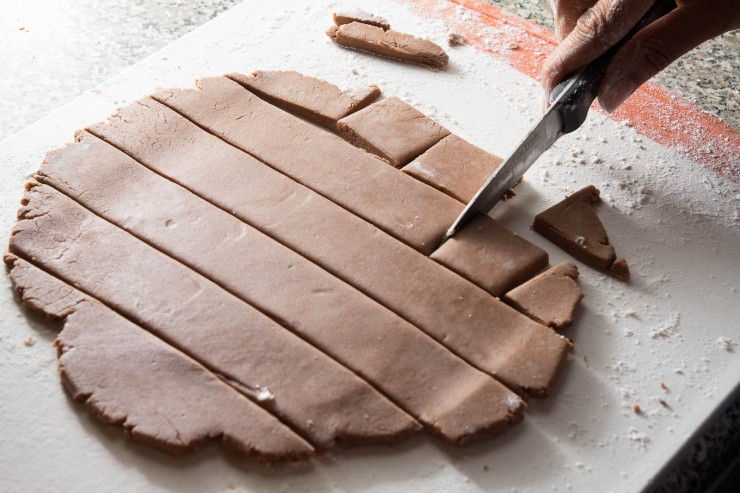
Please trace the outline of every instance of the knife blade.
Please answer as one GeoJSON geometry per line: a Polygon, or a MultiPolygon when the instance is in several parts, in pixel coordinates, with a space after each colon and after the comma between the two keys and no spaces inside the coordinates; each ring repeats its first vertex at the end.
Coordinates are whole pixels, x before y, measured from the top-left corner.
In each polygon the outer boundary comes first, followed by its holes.
{"type": "Polygon", "coordinates": [[[442,242],[446,241],[470,220],[479,214],[487,214],[505,194],[509,190],[514,187],[536,160],[562,136],[579,128],[586,119],[590,107],[596,97],[599,84],[611,61],[616,54],[634,35],[638,31],[665,15],[676,7],[675,0],[657,0],[627,35],[611,48],[586,66],[567,77],[554,88],[550,95],[551,104],[544,114],[512,153],[488,178],[447,231],[442,242]]]}

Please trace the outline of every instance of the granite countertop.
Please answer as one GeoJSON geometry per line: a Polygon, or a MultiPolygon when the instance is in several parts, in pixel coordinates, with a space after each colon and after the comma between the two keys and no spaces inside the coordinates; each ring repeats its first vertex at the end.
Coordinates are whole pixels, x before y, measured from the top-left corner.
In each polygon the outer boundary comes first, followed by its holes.
{"type": "MultiPolygon", "coordinates": [[[[0,18],[0,95],[0,141],[59,106],[98,84],[239,2],[239,0],[61,0],[10,0],[3,3],[3,14],[0,18]]],[[[657,77],[658,82],[734,127],[740,129],[740,56],[740,33],[736,31],[710,41],[688,53],[657,77]]],[[[551,27],[552,16],[544,0],[486,0],[520,16],[551,27]]]]}

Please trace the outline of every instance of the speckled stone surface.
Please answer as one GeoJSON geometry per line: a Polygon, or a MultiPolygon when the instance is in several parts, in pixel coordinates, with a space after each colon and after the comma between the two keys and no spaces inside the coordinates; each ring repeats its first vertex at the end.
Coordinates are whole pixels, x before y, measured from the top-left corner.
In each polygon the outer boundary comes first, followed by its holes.
{"type": "MultiPolygon", "coordinates": [[[[705,111],[720,118],[726,123],[740,130],[740,55],[740,31],[736,30],[709,41],[695,48],[676,61],[654,78],[657,82],[693,103],[705,111]]],[[[552,29],[553,25],[552,13],[547,0],[484,0],[487,2],[552,29]]]]}
{"type": "MultiPolygon", "coordinates": [[[[10,135],[83,92],[91,89],[101,82],[239,2],[235,0],[5,0],[0,7],[0,140],[10,135]]],[[[740,34],[735,32],[711,41],[687,54],[656,78],[659,82],[736,128],[740,128],[740,56],[740,34]]],[[[552,17],[545,0],[486,0],[520,16],[551,27],[552,17]]]]}
{"type": "Polygon", "coordinates": [[[85,91],[90,89],[239,2],[239,0],[3,0],[0,4],[0,122],[0,140],[16,132],[85,91]]]}

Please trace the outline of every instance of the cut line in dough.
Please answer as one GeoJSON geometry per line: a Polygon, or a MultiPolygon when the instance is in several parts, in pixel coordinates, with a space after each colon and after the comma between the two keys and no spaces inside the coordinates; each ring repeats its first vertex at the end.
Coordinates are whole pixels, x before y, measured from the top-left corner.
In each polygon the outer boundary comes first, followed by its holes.
{"type": "Polygon", "coordinates": [[[338,26],[354,22],[358,22],[378,27],[384,30],[390,29],[390,25],[386,19],[382,17],[374,15],[365,11],[358,9],[352,10],[345,10],[333,13],[333,21],[338,26]]]}
{"type": "MultiPolygon", "coordinates": [[[[443,264],[445,255],[428,257],[463,204],[311,123],[301,113],[320,100],[337,102],[337,114],[358,109],[352,98],[334,86],[290,71],[262,78],[264,93],[282,97],[285,112],[226,77],[202,80],[197,90],[165,90],[129,105],[104,122],[77,133],[75,143],[50,153],[28,186],[6,256],[12,282],[25,304],[66,323],[59,339],[60,367],[66,387],[103,421],[121,425],[135,438],[178,455],[212,438],[241,455],[254,455],[269,460],[297,460],[339,445],[396,442],[425,428],[452,442],[463,443],[499,432],[522,418],[525,404],[516,392],[538,397],[547,393],[570,345],[568,340],[475,285],[497,292],[528,280],[544,253],[486,216],[477,221],[496,235],[481,242],[463,232],[451,244],[494,273],[490,278],[443,264]],[[285,80],[296,80],[295,92],[286,91],[285,80]]],[[[421,133],[395,155],[421,153],[435,144],[421,133]]],[[[397,124],[391,115],[375,124],[397,124]]],[[[377,137],[370,126],[361,132],[377,137]]]]}
{"type": "Polygon", "coordinates": [[[50,318],[63,321],[64,327],[54,342],[59,354],[59,371],[64,385],[75,400],[83,402],[90,411],[106,424],[119,425],[134,439],[176,455],[189,453],[201,443],[217,440],[229,451],[239,456],[256,456],[268,461],[292,461],[306,459],[315,452],[312,446],[266,411],[226,384],[214,374],[198,363],[88,296],[14,255],[6,255],[5,260],[13,286],[24,304],[50,318]]]}
{"type": "MultiPolygon", "coordinates": [[[[195,270],[290,329],[359,375],[442,438],[459,443],[486,436],[518,420],[523,409],[506,404],[517,395],[498,382],[464,362],[412,325],[303,257],[181,187],[149,170],[122,152],[84,131],[78,137],[78,142],[52,153],[36,175],[40,180],[71,196],[85,207],[195,270]]],[[[261,389],[257,400],[275,398],[270,390],[261,389]]]]}
{"type": "Polygon", "coordinates": [[[257,71],[249,75],[234,73],[228,75],[229,78],[242,85],[266,101],[287,111],[334,131],[338,120],[365,107],[377,99],[381,93],[377,86],[373,85],[360,89],[343,91],[331,83],[293,71],[257,71]]]}
{"type": "MultiPolygon", "coordinates": [[[[138,160],[250,224],[319,265],[380,303],[428,334],[474,366],[497,377],[514,388],[536,395],[545,394],[567,349],[567,343],[550,329],[535,323],[462,278],[328,200],[280,174],[193,124],[173,111],[154,101],[142,100],[125,108],[107,122],[90,127],[91,132],[127,152],[138,160]],[[190,156],[190,160],[179,159],[180,154],[190,156]],[[537,372],[523,369],[538,366],[537,372]]],[[[436,194],[443,195],[382,162],[383,169],[404,177],[436,194]]],[[[245,135],[248,127],[231,129],[234,134],[245,135]]],[[[195,114],[186,106],[180,106],[185,113],[195,114]]]]}
{"type": "Polygon", "coordinates": [[[450,134],[449,131],[411,106],[395,97],[388,97],[342,119],[337,124],[338,133],[352,144],[379,156],[396,168],[400,168],[450,134]]]}

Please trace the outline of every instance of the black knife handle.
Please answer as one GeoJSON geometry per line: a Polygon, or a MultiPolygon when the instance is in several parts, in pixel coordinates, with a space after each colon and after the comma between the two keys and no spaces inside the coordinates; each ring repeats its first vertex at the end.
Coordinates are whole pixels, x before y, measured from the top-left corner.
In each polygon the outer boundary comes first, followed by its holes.
{"type": "Polygon", "coordinates": [[[590,107],[596,97],[600,83],[610,63],[616,54],[637,32],[676,8],[675,0],[656,0],[652,7],[648,10],[633,28],[622,39],[603,54],[584,67],[569,75],[552,90],[549,96],[551,103],[564,91],[568,91],[561,103],[560,112],[563,125],[562,134],[574,131],[582,125],[586,118],[590,107]]]}

